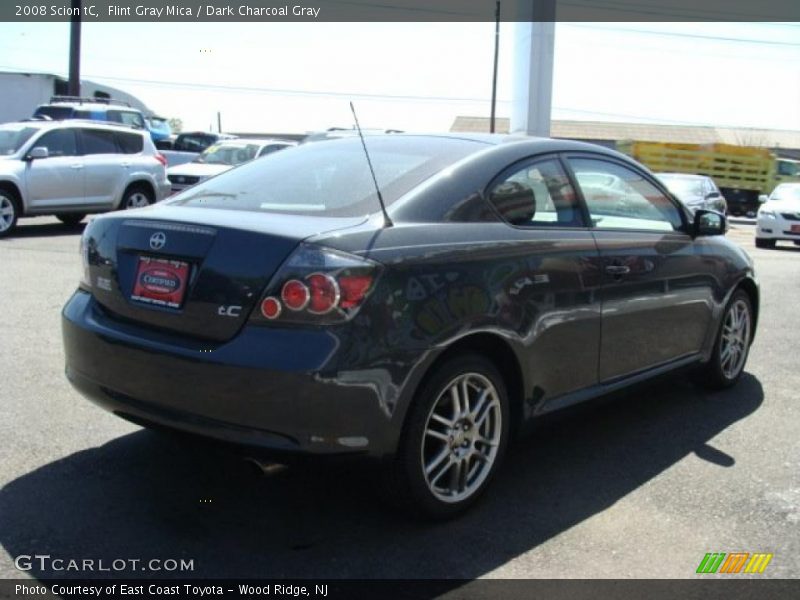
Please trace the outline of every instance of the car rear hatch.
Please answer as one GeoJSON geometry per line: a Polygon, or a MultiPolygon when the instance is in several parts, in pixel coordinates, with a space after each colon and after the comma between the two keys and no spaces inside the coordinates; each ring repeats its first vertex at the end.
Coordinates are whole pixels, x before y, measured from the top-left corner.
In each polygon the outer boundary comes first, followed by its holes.
{"type": "Polygon", "coordinates": [[[364,222],[363,218],[317,218],[228,210],[159,206],[156,210],[138,212],[127,217],[117,215],[97,219],[89,225],[84,235],[84,245],[92,294],[109,315],[123,320],[201,339],[222,342],[232,338],[244,324],[271,277],[302,240],[313,235],[351,227],[364,222]]]}

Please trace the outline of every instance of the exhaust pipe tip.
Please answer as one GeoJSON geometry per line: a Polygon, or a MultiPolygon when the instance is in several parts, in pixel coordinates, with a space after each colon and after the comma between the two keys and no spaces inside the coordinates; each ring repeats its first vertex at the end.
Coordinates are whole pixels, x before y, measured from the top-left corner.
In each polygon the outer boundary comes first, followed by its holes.
{"type": "Polygon", "coordinates": [[[267,476],[274,476],[284,471],[288,468],[287,465],[276,463],[269,463],[253,457],[247,457],[243,460],[248,463],[254,466],[254,467],[260,475],[267,476]]]}

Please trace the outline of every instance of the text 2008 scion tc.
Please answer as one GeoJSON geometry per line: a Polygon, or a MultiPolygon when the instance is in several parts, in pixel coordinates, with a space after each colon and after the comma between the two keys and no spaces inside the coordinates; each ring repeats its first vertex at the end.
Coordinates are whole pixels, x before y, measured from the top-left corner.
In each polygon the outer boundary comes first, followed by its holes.
{"type": "Polygon", "coordinates": [[[510,437],[533,417],[679,367],[698,365],[702,381],[717,388],[734,384],[742,373],[756,325],[759,300],[751,259],[724,236],[724,216],[700,209],[692,218],[647,170],[616,152],[576,142],[485,136],[474,137],[393,135],[366,138],[387,214],[384,218],[360,139],[353,138],[303,145],[237,168],[151,208],[96,218],[82,238],[83,281],[62,312],[67,376],[77,389],[102,406],[138,423],[158,425],[277,452],[312,454],[358,453],[380,460],[397,494],[422,513],[447,517],[471,504],[488,484],[502,458],[510,437]]]}

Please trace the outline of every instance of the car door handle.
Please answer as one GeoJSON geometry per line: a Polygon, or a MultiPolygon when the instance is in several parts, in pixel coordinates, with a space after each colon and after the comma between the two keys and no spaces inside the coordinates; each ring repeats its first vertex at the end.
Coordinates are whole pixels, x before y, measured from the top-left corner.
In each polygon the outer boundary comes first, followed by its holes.
{"type": "Polygon", "coordinates": [[[72,167],[70,168],[75,169],[81,169],[85,166],[82,164],[74,164],[70,166],[72,167]]]}
{"type": "Polygon", "coordinates": [[[131,163],[129,162],[123,162],[125,163],[120,163],[120,166],[124,168],[127,168],[131,166],[131,163]]]}
{"type": "Polygon", "coordinates": [[[624,275],[630,274],[630,267],[623,265],[609,265],[605,267],[606,273],[610,275],[618,277],[624,275]]]}

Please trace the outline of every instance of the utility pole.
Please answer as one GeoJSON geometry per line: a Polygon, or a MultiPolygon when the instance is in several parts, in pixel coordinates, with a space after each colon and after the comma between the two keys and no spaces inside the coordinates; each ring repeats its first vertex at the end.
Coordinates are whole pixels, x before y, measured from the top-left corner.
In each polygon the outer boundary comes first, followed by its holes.
{"type": "Polygon", "coordinates": [[[73,96],[80,96],[80,58],[81,36],[81,0],[71,0],[71,4],[73,16],[71,16],[69,53],[69,70],[68,95],[73,96]]]}
{"type": "Polygon", "coordinates": [[[500,13],[500,1],[496,1],[495,20],[495,37],[494,60],[491,104],[490,127],[490,133],[495,133],[496,125],[496,95],[497,87],[498,65],[499,43],[500,13]]]}
{"type": "Polygon", "coordinates": [[[219,111],[217,111],[217,117],[218,133],[222,133],[221,116],[221,112],[219,111]]]}

